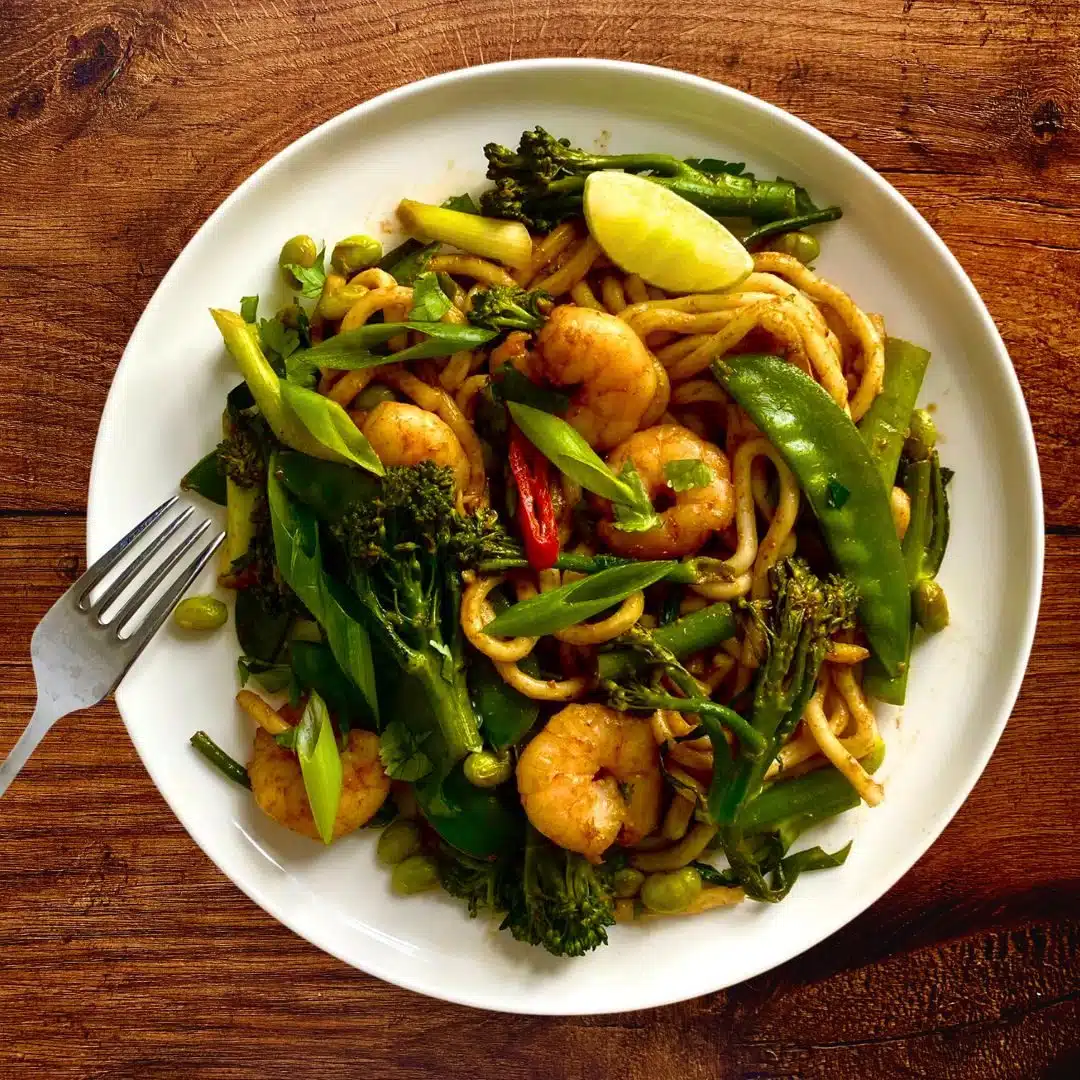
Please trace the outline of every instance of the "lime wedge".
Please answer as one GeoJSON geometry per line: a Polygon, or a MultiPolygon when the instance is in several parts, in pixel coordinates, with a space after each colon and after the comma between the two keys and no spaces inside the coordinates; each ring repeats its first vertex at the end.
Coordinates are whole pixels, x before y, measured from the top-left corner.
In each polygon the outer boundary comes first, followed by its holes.
{"type": "Polygon", "coordinates": [[[584,189],[584,211],[589,230],[606,255],[625,272],[637,274],[647,282],[666,291],[685,293],[715,291],[733,288],[752,272],[753,262],[749,253],[730,231],[704,211],[672,191],[639,176],[609,169],[588,175],[584,189]]]}

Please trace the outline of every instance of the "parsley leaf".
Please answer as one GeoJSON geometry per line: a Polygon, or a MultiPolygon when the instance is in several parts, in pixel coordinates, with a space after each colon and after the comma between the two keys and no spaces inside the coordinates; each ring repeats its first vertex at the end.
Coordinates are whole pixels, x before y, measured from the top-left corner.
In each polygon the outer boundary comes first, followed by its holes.
{"type": "Polygon", "coordinates": [[[281,320],[276,317],[268,320],[264,319],[259,321],[258,328],[260,344],[264,351],[274,353],[283,361],[287,360],[297,349],[300,343],[300,337],[297,331],[285,327],[281,320]]]}
{"type": "Polygon", "coordinates": [[[254,296],[246,296],[241,299],[240,306],[240,313],[245,323],[254,324],[256,319],[259,300],[258,294],[254,296]]]}
{"type": "Polygon", "coordinates": [[[418,736],[401,720],[393,720],[386,727],[380,736],[379,748],[380,758],[387,773],[391,778],[408,782],[419,781],[432,770],[432,760],[422,751],[421,746],[430,733],[418,736]]]}
{"type": "Polygon", "coordinates": [[[288,264],[283,268],[290,273],[297,283],[302,295],[308,298],[318,298],[322,291],[326,278],[326,272],[324,266],[325,248],[320,250],[312,267],[306,268],[294,263],[288,264]]]}
{"type": "Polygon", "coordinates": [[[626,501],[612,501],[612,507],[615,519],[616,528],[629,532],[645,532],[660,525],[660,518],[654,511],[643,483],[632,461],[628,457],[617,479],[628,488],[631,498],[626,501]]]}
{"type": "Polygon", "coordinates": [[[667,462],[664,466],[664,475],[669,487],[679,493],[709,485],[713,480],[713,471],[705,462],[698,459],[681,459],[667,462]]]}
{"type": "Polygon", "coordinates": [[[850,492],[847,488],[834,478],[831,478],[826,485],[826,495],[825,500],[826,506],[832,509],[839,509],[843,507],[850,496],[850,492]]]}
{"type": "Polygon", "coordinates": [[[409,320],[436,322],[440,321],[453,305],[440,286],[435,272],[426,271],[417,276],[413,284],[413,304],[408,315],[409,320]]]}

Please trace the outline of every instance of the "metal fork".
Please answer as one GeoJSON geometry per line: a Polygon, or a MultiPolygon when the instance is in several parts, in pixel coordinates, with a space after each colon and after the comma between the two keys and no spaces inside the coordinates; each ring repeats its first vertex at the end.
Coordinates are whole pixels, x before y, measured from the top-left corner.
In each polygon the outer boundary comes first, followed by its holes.
{"type": "Polygon", "coordinates": [[[150,514],[95,563],[58,600],[35,629],[31,643],[31,655],[38,695],[35,710],[24,731],[0,767],[0,797],[47,733],[59,718],[102,701],[119,683],[222,542],[225,532],[219,532],[188,557],[212,525],[207,519],[188,530],[168,552],[157,555],[180,532],[195,512],[191,506],[174,515],[178,497],[174,495],[150,514]],[[139,622],[135,617],[155,592],[182,563],[181,573],[139,622]],[[144,570],[147,574],[116,613],[111,611],[144,570]],[[91,594],[114,569],[120,571],[95,600],[91,594]],[[159,521],[162,528],[149,535],[159,521]]]}

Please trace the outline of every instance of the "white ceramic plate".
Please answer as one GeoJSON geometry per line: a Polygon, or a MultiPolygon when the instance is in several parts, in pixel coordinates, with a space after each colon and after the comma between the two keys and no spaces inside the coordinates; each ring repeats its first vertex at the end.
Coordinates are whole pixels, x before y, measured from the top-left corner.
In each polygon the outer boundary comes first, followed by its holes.
{"type": "Polygon", "coordinates": [[[201,228],[164,278],[131,337],[109,394],[96,446],[89,497],[88,550],[92,559],[176,487],[177,480],[217,439],[223,395],[236,381],[206,308],[237,305],[246,293],[277,299],[276,255],[283,239],[300,231],[331,240],[359,231],[383,234],[402,195],[432,201],[482,185],[485,141],[515,144],[520,131],[537,123],[580,144],[746,160],[758,173],[796,178],[821,204],[842,203],[844,220],[825,229],[820,271],[849,290],[864,309],[883,313],[890,331],[934,350],[923,401],[937,403],[944,462],[954,469],[952,542],[941,575],[954,618],[949,630],[918,649],[903,719],[886,717],[885,803],[878,809],[854,811],[823,831],[822,842],[856,841],[843,869],[806,876],[785,902],[774,907],[751,904],[703,917],[612,930],[610,945],[582,960],[560,961],[516,943],[444,896],[395,899],[373,859],[373,836],[363,831],[326,850],[275,825],[258,812],[247,793],[219,778],[186,744],[193,729],[205,728],[233,755],[246,761],[252,732],[234,708],[236,647],[230,632],[210,641],[185,641],[166,631],[153,643],[116,695],[131,737],[154,781],[196,842],[245,893],[296,932],[357,968],[417,991],[471,1005],[514,1012],[572,1014],[629,1010],[681,1000],[729,986],[786,961],[837,930],[881,896],[921,856],[959,807],[980,774],[1012,709],[1028,656],[1037,613],[1043,552],[1040,483],[1031,428],[1008,356],[987,311],[956,261],[919,215],[889,184],[842,147],[790,115],[735,90],[673,71],[600,61],[545,60],[474,68],[423,81],[358,106],[298,140],[239,187],[201,228]]]}

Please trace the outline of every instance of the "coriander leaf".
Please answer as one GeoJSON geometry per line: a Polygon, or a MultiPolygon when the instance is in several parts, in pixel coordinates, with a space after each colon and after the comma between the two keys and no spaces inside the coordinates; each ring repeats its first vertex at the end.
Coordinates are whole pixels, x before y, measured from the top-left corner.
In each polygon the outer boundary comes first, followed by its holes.
{"type": "Polygon", "coordinates": [[[380,759],[387,773],[391,778],[408,782],[418,781],[431,772],[432,762],[420,747],[430,733],[416,736],[402,720],[392,720],[380,734],[379,747],[380,759]]]}
{"type": "Polygon", "coordinates": [[[826,497],[825,501],[827,506],[832,509],[839,509],[843,507],[848,500],[851,491],[834,478],[831,478],[826,485],[826,497]]]}
{"type": "Polygon", "coordinates": [[[240,656],[237,663],[241,686],[245,686],[249,679],[254,678],[267,693],[276,693],[289,689],[293,680],[291,667],[287,664],[271,664],[250,656],[240,656]]]}
{"type": "Polygon", "coordinates": [[[312,267],[306,268],[294,263],[288,264],[283,268],[290,273],[297,283],[302,295],[308,298],[318,298],[322,291],[326,278],[324,263],[325,249],[321,249],[312,267]]]}
{"type": "Polygon", "coordinates": [[[258,331],[261,346],[264,352],[272,352],[285,361],[296,351],[300,343],[300,338],[297,331],[286,328],[279,318],[259,320],[258,331]]]}
{"type": "Polygon", "coordinates": [[[285,731],[274,736],[275,742],[284,749],[295,750],[297,742],[299,728],[294,726],[285,731]]]}
{"type": "Polygon", "coordinates": [[[412,285],[418,276],[427,270],[428,264],[440,248],[441,243],[437,241],[416,249],[411,249],[398,261],[389,267],[389,271],[399,284],[407,286],[412,285]]]}
{"type": "Polygon", "coordinates": [[[628,457],[618,478],[631,497],[626,500],[613,500],[612,505],[615,521],[615,527],[625,532],[645,532],[660,525],[660,518],[654,511],[643,483],[632,461],[628,457]]]}
{"type": "Polygon", "coordinates": [[[240,303],[240,313],[245,323],[254,324],[256,320],[259,297],[256,295],[243,297],[240,303]]]}
{"type": "Polygon", "coordinates": [[[436,273],[425,271],[417,276],[413,285],[413,304],[408,315],[409,320],[437,322],[449,311],[453,304],[440,287],[436,273]]]}
{"type": "Polygon", "coordinates": [[[682,492],[707,486],[714,480],[713,470],[703,461],[699,459],[681,459],[667,462],[664,466],[664,475],[668,485],[676,492],[682,492]]]}
{"type": "Polygon", "coordinates": [[[479,215],[480,211],[472,197],[469,193],[464,193],[459,195],[453,196],[447,199],[441,204],[443,208],[474,215],[479,215]]]}

